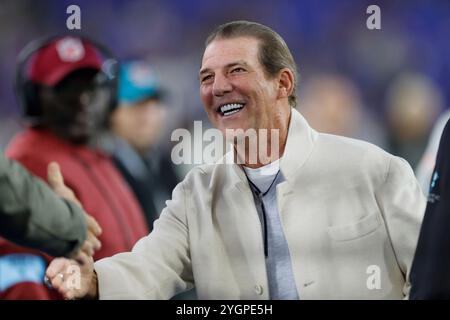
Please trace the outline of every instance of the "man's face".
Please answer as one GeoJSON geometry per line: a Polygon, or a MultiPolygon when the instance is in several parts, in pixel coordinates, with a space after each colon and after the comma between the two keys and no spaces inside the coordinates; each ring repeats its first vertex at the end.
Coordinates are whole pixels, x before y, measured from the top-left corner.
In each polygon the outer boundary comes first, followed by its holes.
{"type": "Polygon", "coordinates": [[[103,74],[93,70],[79,70],[69,75],[53,88],[43,88],[42,94],[45,125],[57,135],[62,138],[70,141],[74,143],[83,144],[88,143],[103,126],[108,106],[109,97],[111,93],[102,78],[103,74]]]}
{"type": "Polygon", "coordinates": [[[215,127],[221,130],[224,135],[226,129],[241,129],[246,130],[250,128],[259,129],[264,128],[269,129],[276,128],[278,82],[276,77],[269,79],[258,59],[259,40],[249,37],[238,37],[230,39],[217,39],[210,43],[205,50],[199,77],[200,81],[200,97],[210,120],[215,127]]]}
{"type": "Polygon", "coordinates": [[[112,130],[118,135],[132,145],[139,152],[144,153],[148,151],[151,146],[157,142],[165,123],[166,117],[166,107],[159,101],[155,99],[149,99],[130,105],[120,105],[113,113],[111,117],[112,130]]]}

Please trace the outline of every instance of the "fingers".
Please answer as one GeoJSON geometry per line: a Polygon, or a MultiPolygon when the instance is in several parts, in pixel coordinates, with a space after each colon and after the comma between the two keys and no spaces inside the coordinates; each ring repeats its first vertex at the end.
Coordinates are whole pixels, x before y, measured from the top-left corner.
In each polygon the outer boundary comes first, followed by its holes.
{"type": "Polygon", "coordinates": [[[76,252],[75,257],[80,253],[82,252],[90,256],[92,256],[94,254],[94,250],[93,246],[89,241],[85,241],[82,246],[81,249],[76,252]]]}
{"type": "Polygon", "coordinates": [[[93,235],[89,233],[88,236],[90,242],[94,251],[98,251],[101,247],[101,243],[98,239],[98,238],[93,235]]]}
{"type": "Polygon", "coordinates": [[[89,252],[93,251],[98,251],[101,247],[101,243],[98,239],[97,237],[102,233],[102,229],[94,218],[88,214],[85,214],[88,232],[87,233],[87,238],[83,246],[82,250],[88,254],[88,255],[92,255],[94,254],[89,252]]]}
{"type": "Polygon", "coordinates": [[[88,231],[86,240],[84,242],[80,249],[71,256],[72,258],[76,257],[79,253],[83,252],[85,254],[89,256],[93,256],[95,252],[101,249],[101,243],[96,236],[95,236],[89,231],[88,231]]]}
{"type": "Polygon", "coordinates": [[[54,278],[55,276],[67,267],[70,263],[68,259],[62,258],[57,258],[53,260],[52,261],[46,271],[46,276],[50,279],[54,278]]]}
{"type": "Polygon", "coordinates": [[[63,277],[64,273],[58,273],[55,277],[51,278],[49,278],[50,280],[51,285],[53,288],[61,293],[62,293],[63,289],[63,277]]]}
{"type": "Polygon", "coordinates": [[[67,291],[64,285],[64,275],[66,270],[70,265],[70,260],[63,258],[57,258],[52,261],[46,271],[46,276],[51,285],[53,289],[57,290],[64,298],[68,298],[66,296],[67,291]]]}
{"type": "Polygon", "coordinates": [[[92,232],[95,236],[99,236],[102,232],[102,230],[100,226],[94,218],[88,214],[85,214],[86,222],[88,230],[92,232]]]}
{"type": "Polygon", "coordinates": [[[85,213],[85,217],[87,226],[87,233],[85,241],[79,249],[70,255],[70,258],[74,258],[81,252],[89,256],[93,256],[96,251],[100,250],[102,246],[100,241],[97,237],[103,232],[101,228],[93,217],[85,213]]]}
{"type": "Polygon", "coordinates": [[[81,252],[76,257],[77,261],[61,258],[57,258],[52,261],[46,271],[46,276],[51,285],[52,288],[57,291],[66,299],[71,299],[83,297],[89,288],[88,284],[93,272],[93,259],[81,252]],[[83,281],[83,274],[86,280],[83,281]]]}
{"type": "Polygon", "coordinates": [[[93,262],[93,260],[92,255],[87,255],[83,252],[79,252],[78,254],[74,259],[82,266],[88,265],[89,263],[93,262]]]}
{"type": "Polygon", "coordinates": [[[60,170],[59,164],[56,162],[52,162],[48,165],[47,170],[47,174],[48,182],[53,189],[62,188],[60,187],[65,187],[64,182],[64,180],[60,170]]]}
{"type": "Polygon", "coordinates": [[[55,193],[56,193],[61,197],[76,203],[82,208],[81,204],[76,197],[73,191],[64,184],[64,179],[59,166],[57,162],[51,162],[47,168],[47,179],[49,184],[55,193]]]}

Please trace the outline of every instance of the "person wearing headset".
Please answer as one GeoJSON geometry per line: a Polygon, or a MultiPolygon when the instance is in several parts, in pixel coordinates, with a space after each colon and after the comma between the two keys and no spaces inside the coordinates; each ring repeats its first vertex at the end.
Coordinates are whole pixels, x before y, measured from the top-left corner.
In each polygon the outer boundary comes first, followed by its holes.
{"type": "MultiPolygon", "coordinates": [[[[85,210],[97,220],[104,232],[99,238],[103,247],[93,255],[95,260],[121,252],[130,250],[136,241],[148,233],[144,216],[135,198],[127,185],[108,157],[97,148],[96,144],[100,135],[105,128],[108,113],[115,107],[116,81],[116,61],[105,48],[91,40],[77,35],[67,36],[63,35],[32,43],[21,52],[19,58],[16,82],[16,91],[24,111],[24,116],[29,122],[29,126],[11,141],[6,151],[7,156],[18,161],[34,174],[42,178],[46,176],[47,165],[54,161],[59,164],[67,186],[73,191],[85,210]]],[[[19,277],[11,276],[12,280],[0,290],[0,298],[52,299],[56,298],[55,293],[44,286],[43,281],[27,282],[19,277]]],[[[20,253],[28,255],[26,259],[14,261],[15,267],[42,273],[51,258],[43,254],[18,247],[3,240],[0,244],[0,255],[5,256],[20,253]]]]}

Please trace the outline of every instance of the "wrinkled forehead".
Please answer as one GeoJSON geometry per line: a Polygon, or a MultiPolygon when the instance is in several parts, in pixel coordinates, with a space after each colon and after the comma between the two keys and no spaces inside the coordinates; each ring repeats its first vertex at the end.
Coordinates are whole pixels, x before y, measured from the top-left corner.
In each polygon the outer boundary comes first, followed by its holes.
{"type": "Polygon", "coordinates": [[[236,61],[244,61],[249,65],[258,64],[259,39],[250,37],[234,37],[236,38],[222,39],[215,39],[206,47],[203,56],[201,69],[213,69],[220,68],[236,61]]]}

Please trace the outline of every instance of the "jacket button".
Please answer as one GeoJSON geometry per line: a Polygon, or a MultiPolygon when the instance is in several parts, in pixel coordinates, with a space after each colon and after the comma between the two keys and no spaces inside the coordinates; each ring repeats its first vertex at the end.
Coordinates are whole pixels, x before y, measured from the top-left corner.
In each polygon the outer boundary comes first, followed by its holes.
{"type": "Polygon", "coordinates": [[[256,294],[261,295],[263,294],[263,287],[260,285],[255,285],[254,290],[256,294]]]}

